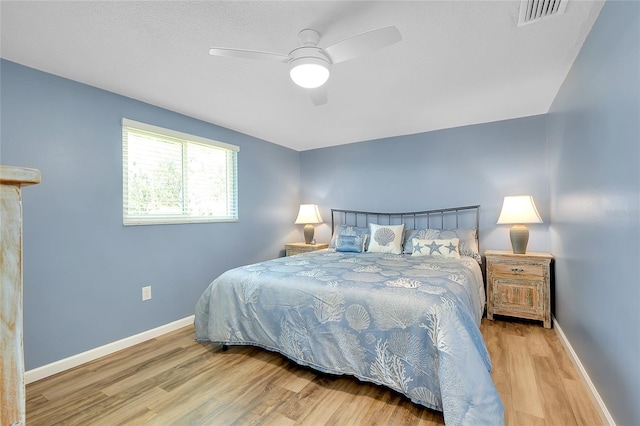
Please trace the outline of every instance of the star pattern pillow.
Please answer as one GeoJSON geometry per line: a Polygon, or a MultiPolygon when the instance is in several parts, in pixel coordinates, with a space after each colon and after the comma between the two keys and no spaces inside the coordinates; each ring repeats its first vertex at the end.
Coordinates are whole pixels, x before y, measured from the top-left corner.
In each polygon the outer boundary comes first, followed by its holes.
{"type": "Polygon", "coordinates": [[[451,258],[460,259],[459,248],[459,238],[445,239],[424,239],[414,238],[411,240],[412,248],[412,256],[427,256],[451,258]]]}
{"type": "Polygon", "coordinates": [[[426,239],[446,239],[459,238],[459,254],[465,256],[473,257],[478,263],[482,263],[477,240],[477,231],[474,229],[465,229],[459,228],[450,230],[428,229],[411,230],[405,233],[404,253],[411,254],[413,250],[411,242],[413,238],[426,239]]]}

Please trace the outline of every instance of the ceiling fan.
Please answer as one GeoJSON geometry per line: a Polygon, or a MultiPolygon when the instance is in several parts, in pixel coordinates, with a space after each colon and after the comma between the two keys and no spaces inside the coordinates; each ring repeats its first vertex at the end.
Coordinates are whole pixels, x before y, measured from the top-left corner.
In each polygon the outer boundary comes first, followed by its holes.
{"type": "Polygon", "coordinates": [[[308,90],[312,101],[315,106],[327,103],[327,92],[325,84],[329,78],[331,65],[359,57],[401,41],[402,37],[396,26],[387,26],[351,37],[325,48],[318,46],[320,39],[320,33],[312,29],[303,29],[298,34],[300,46],[290,51],[288,55],[268,52],[238,49],[213,47],[209,51],[210,55],[219,56],[275,61],[289,64],[291,79],[298,85],[308,90]]]}

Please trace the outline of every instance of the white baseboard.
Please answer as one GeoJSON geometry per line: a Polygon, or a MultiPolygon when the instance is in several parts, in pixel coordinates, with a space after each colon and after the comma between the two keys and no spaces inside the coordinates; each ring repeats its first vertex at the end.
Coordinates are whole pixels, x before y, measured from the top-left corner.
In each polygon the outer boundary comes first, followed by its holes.
{"type": "Polygon", "coordinates": [[[600,411],[601,417],[611,426],[616,426],[615,422],[613,419],[604,402],[597,391],[595,386],[591,380],[588,374],[558,323],[555,317],[553,319],[553,325],[556,332],[562,343],[569,354],[574,364],[582,378],[587,385],[600,411]]]}
{"type": "Polygon", "coordinates": [[[72,368],[137,344],[151,339],[189,325],[194,323],[194,315],[187,317],[141,333],[101,346],[79,354],[27,371],[26,370],[24,378],[26,384],[34,382],[72,368]]]}

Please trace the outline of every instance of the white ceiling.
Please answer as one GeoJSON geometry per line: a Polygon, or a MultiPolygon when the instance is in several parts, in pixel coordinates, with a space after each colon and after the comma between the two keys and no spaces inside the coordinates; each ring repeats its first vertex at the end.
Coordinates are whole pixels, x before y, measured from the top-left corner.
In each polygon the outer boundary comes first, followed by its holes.
{"type": "Polygon", "coordinates": [[[166,1],[0,2],[2,58],[156,105],[297,150],[303,150],[546,113],[603,5],[602,1],[571,0],[564,14],[521,27],[517,26],[520,1],[445,1],[166,1]],[[288,66],[281,63],[209,56],[209,47],[230,47],[286,54],[298,45],[297,32],[306,27],[321,32],[320,46],[326,47],[352,35],[394,24],[402,34],[403,41],[372,54],[333,66],[328,86],[329,102],[322,106],[313,106],[304,90],[294,85],[288,75],[288,66]]]}

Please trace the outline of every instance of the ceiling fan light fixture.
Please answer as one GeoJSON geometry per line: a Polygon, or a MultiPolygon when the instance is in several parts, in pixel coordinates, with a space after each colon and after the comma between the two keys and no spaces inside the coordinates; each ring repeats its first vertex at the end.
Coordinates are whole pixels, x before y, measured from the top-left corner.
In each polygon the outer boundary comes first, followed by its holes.
{"type": "Polygon", "coordinates": [[[329,66],[328,62],[319,58],[306,57],[304,58],[296,59],[291,62],[290,76],[294,83],[301,87],[310,89],[319,87],[326,83],[330,75],[329,66]]]}
{"type": "MultiPolygon", "coordinates": [[[[402,36],[395,26],[388,26],[350,37],[325,48],[319,47],[320,35],[319,31],[307,28],[302,30],[298,33],[299,46],[290,51],[288,55],[283,54],[250,50],[216,47],[210,49],[209,53],[214,56],[231,57],[288,63],[291,78],[296,85],[308,89],[315,89],[324,85],[330,77],[330,70],[332,65],[350,60],[389,46],[402,40],[402,36]]],[[[327,100],[327,89],[309,91],[312,102],[316,106],[326,104],[327,100]]],[[[570,1],[568,0],[543,0],[547,1],[570,1]]]]}

